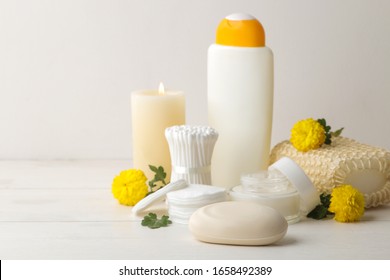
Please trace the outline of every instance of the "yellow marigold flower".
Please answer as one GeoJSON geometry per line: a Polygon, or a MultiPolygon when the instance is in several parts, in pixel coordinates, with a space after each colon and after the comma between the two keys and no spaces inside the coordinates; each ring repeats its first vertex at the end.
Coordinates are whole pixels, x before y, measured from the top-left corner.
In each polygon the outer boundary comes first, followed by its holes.
{"type": "Polygon", "coordinates": [[[304,152],[321,147],[324,143],[326,138],[326,133],[324,127],[317,121],[311,118],[309,118],[304,120],[298,121],[293,127],[291,131],[291,136],[290,141],[295,148],[300,151],[304,152]]]}
{"type": "Polygon", "coordinates": [[[334,220],[341,222],[354,222],[360,220],[360,218],[364,213],[364,207],[365,203],[363,194],[361,192],[350,185],[341,185],[333,189],[331,196],[330,205],[328,210],[335,214],[334,220]]]}
{"type": "Polygon", "coordinates": [[[114,178],[112,185],[112,192],[115,198],[118,199],[119,203],[125,205],[129,206],[133,206],[139,201],[145,197],[148,192],[148,187],[146,184],[147,179],[142,170],[131,169],[120,172],[120,174],[114,178]]]}

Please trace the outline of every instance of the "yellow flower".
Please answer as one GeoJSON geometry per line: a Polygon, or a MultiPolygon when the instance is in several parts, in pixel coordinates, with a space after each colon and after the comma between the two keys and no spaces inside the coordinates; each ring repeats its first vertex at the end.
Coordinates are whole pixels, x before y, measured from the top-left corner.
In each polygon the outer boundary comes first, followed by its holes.
{"type": "Polygon", "coordinates": [[[295,148],[300,151],[304,152],[321,147],[324,143],[326,138],[326,133],[324,127],[317,121],[311,118],[309,118],[304,120],[298,121],[293,127],[291,131],[291,136],[290,141],[295,148]]]}
{"type": "Polygon", "coordinates": [[[342,186],[335,187],[332,192],[331,197],[330,205],[328,210],[335,214],[334,220],[341,222],[354,222],[359,220],[364,213],[364,207],[365,203],[363,194],[358,190],[354,188],[350,185],[340,185],[342,186]]]}
{"type": "Polygon", "coordinates": [[[142,170],[131,169],[120,172],[120,174],[114,178],[112,185],[112,192],[115,198],[118,199],[119,203],[125,205],[129,206],[133,206],[139,201],[145,197],[148,192],[148,187],[146,184],[147,179],[142,170]]]}

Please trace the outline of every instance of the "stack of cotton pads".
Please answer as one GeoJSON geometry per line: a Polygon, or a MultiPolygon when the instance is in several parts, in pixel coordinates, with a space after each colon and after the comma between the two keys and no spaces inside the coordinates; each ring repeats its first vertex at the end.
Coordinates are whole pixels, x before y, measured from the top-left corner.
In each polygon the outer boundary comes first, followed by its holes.
{"type": "Polygon", "coordinates": [[[166,194],[167,199],[168,211],[170,219],[174,222],[184,224],[188,224],[189,219],[194,212],[198,209],[204,206],[215,203],[225,201],[227,200],[227,196],[225,188],[206,185],[194,184],[190,184],[188,187],[180,190],[170,192],[166,194]]]}

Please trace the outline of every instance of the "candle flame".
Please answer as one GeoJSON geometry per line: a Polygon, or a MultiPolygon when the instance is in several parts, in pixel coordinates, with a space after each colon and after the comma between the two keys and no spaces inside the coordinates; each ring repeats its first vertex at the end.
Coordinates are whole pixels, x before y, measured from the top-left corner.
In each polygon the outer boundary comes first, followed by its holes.
{"type": "Polygon", "coordinates": [[[165,93],[165,91],[164,86],[162,82],[160,82],[158,91],[160,95],[164,95],[165,93]]]}

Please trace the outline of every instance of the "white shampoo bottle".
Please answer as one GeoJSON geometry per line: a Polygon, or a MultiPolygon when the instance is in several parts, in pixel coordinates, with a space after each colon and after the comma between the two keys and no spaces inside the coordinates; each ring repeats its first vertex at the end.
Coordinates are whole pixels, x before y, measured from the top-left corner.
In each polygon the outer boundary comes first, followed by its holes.
{"type": "Polygon", "coordinates": [[[273,104],[273,53],[265,44],[265,35],[264,30],[260,22],[252,16],[247,14],[232,14],[221,21],[216,33],[216,43],[211,45],[208,50],[208,113],[209,125],[218,131],[219,135],[212,158],[212,184],[229,188],[240,184],[241,175],[267,169],[269,160],[272,124],[273,104]]]}

